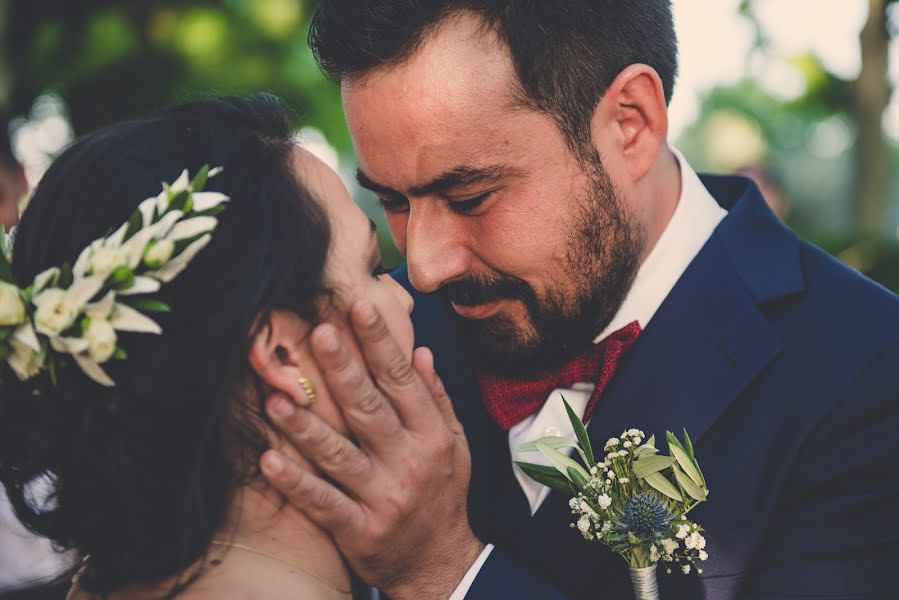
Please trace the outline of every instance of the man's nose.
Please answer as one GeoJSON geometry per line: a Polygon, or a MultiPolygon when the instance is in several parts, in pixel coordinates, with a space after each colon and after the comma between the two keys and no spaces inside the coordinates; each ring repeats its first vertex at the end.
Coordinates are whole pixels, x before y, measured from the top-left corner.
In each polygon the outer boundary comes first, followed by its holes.
{"type": "Polygon", "coordinates": [[[464,237],[460,225],[450,212],[433,200],[423,200],[417,206],[411,207],[406,232],[406,256],[410,281],[415,288],[426,293],[434,292],[447,282],[465,275],[470,267],[470,254],[464,243],[464,237]]]}

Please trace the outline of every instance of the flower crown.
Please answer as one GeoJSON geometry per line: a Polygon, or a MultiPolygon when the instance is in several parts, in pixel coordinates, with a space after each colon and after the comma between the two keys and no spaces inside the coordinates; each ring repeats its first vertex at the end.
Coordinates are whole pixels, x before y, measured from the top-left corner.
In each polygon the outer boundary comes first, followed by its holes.
{"type": "Polygon", "coordinates": [[[222,193],[202,191],[208,179],[222,171],[203,166],[191,181],[186,170],[170,185],[164,183],[161,194],[144,200],[126,222],[111,234],[96,240],[83,250],[73,266],[65,264],[42,271],[28,287],[21,287],[14,279],[11,266],[13,233],[4,236],[0,248],[0,358],[6,361],[21,381],[26,381],[46,370],[55,386],[59,369],[67,365],[69,355],[88,377],[103,386],[112,387],[115,383],[100,365],[112,360],[125,360],[128,356],[118,344],[118,331],[158,334],[162,331],[159,325],[145,314],[169,312],[171,307],[151,296],[165,284],[177,277],[209,242],[228,197],[222,193]]]}

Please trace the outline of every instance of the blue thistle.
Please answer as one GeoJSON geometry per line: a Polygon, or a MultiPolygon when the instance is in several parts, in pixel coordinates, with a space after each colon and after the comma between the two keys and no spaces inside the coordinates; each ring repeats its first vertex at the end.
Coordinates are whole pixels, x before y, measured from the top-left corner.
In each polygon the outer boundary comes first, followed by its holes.
{"type": "Polygon", "coordinates": [[[623,529],[632,533],[640,540],[644,542],[650,542],[655,541],[668,532],[671,526],[672,516],[665,505],[655,495],[643,493],[633,496],[625,503],[620,522],[623,529]]]}

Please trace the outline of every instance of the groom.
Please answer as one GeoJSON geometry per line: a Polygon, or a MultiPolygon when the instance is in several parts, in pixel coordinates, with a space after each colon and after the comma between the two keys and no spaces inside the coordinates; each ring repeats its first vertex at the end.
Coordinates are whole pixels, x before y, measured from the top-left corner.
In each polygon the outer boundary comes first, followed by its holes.
{"type": "Polygon", "coordinates": [[[711,491],[709,500],[691,514],[705,528],[709,557],[700,573],[665,575],[660,571],[662,598],[899,598],[899,299],[798,239],[767,208],[756,188],[741,177],[698,177],[684,158],[666,145],[668,104],[678,66],[669,0],[442,1],[320,0],[309,39],[322,66],[342,84],[345,112],[358,158],[360,183],[380,196],[394,240],[408,260],[399,277],[417,291],[414,318],[419,343],[431,349],[444,386],[432,375],[432,354],[419,349],[410,366],[395,349],[379,316],[361,301],[351,313],[360,352],[351,352],[336,330],[323,325],[311,336],[315,355],[354,435],[354,444],[299,407],[289,414],[271,414],[288,438],[326,477],[301,471],[284,452],[267,452],[261,464],[268,479],[332,534],[358,574],[396,599],[627,598],[631,595],[625,562],[598,543],[587,543],[571,527],[567,498],[527,480],[512,460],[535,460],[516,449],[522,443],[545,435],[572,435],[559,397],[563,394],[588,423],[595,448],[624,428],[662,435],[687,429],[692,436],[711,491]]]}

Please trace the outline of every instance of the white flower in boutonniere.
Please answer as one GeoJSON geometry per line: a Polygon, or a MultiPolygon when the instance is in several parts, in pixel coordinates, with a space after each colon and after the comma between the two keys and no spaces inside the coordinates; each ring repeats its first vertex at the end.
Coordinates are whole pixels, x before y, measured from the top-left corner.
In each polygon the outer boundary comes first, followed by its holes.
{"type": "Polygon", "coordinates": [[[559,437],[547,437],[522,445],[520,452],[540,452],[552,467],[527,463],[516,463],[534,480],[572,497],[569,506],[576,520],[571,526],[580,532],[585,540],[602,542],[625,559],[629,567],[638,600],[658,599],[655,569],[660,562],[669,574],[675,565],[685,574],[703,571],[696,563],[708,559],[701,527],[687,519],[687,514],[696,506],[707,499],[708,489],[696,458],[690,437],[685,430],[683,443],[669,432],[666,437],[671,456],[660,455],[653,435],[647,441],[642,430],[632,428],[607,441],[604,447],[607,454],[601,462],[595,459],[585,425],[563,400],[578,442],[559,437]],[[577,455],[573,459],[559,450],[572,447],[577,455]]]}
{"type": "Polygon", "coordinates": [[[228,197],[222,193],[202,191],[206,181],[221,170],[203,167],[191,181],[185,169],[172,185],[164,184],[160,194],[143,201],[124,224],[107,236],[96,240],[83,249],[74,264],[50,268],[36,276],[31,284],[23,288],[13,278],[10,237],[4,235],[0,250],[0,359],[5,360],[17,377],[24,381],[46,371],[55,385],[58,369],[75,362],[88,377],[105,386],[114,386],[114,382],[101,366],[111,360],[125,360],[128,356],[119,345],[119,332],[161,334],[162,327],[143,313],[169,313],[170,306],[149,296],[179,275],[209,242],[228,197]]]}

